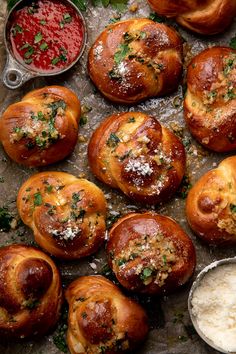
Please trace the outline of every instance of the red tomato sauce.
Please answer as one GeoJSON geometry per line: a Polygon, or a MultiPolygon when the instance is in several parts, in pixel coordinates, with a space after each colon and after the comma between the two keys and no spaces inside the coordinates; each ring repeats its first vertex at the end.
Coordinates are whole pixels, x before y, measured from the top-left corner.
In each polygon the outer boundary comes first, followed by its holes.
{"type": "Polygon", "coordinates": [[[54,72],[59,71],[69,66],[76,59],[80,52],[83,45],[85,31],[82,19],[72,6],[57,0],[37,0],[30,5],[22,8],[14,12],[11,18],[10,37],[13,53],[17,60],[23,63],[33,70],[43,72],[54,72]]]}

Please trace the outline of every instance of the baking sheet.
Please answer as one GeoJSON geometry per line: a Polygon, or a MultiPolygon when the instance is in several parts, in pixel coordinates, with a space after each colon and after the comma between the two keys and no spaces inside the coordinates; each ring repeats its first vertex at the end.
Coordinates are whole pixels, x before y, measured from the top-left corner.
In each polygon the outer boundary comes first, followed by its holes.
{"type": "MultiPolygon", "coordinates": [[[[86,153],[88,141],[93,131],[106,116],[114,112],[139,110],[156,116],[161,123],[177,131],[183,137],[186,147],[188,159],[188,172],[192,185],[204,173],[215,166],[228,155],[224,154],[211,153],[204,149],[191,138],[184,125],[182,106],[175,107],[178,101],[182,102],[182,87],[180,86],[177,92],[165,98],[151,99],[135,106],[128,107],[120,105],[114,105],[105,100],[97,91],[89,79],[86,70],[87,54],[89,48],[99,34],[108,23],[109,19],[117,15],[117,11],[111,8],[93,7],[90,3],[88,9],[85,13],[88,31],[88,42],[84,55],[78,64],[66,74],[52,78],[38,78],[27,83],[20,89],[13,91],[8,90],[0,84],[0,114],[4,111],[8,105],[18,100],[30,90],[47,85],[58,84],[70,88],[76,92],[82,104],[92,108],[86,115],[88,120],[86,125],[80,128],[78,143],[72,155],[64,161],[45,168],[30,169],[19,166],[9,159],[0,146],[0,207],[7,206],[17,219],[16,200],[17,192],[22,183],[33,174],[39,171],[46,170],[65,171],[80,177],[84,177],[95,183],[104,191],[108,204],[110,219],[119,213],[124,214],[129,211],[144,210],[141,206],[130,201],[118,191],[108,188],[93,177],[88,168],[86,153]]],[[[138,299],[148,311],[151,328],[147,341],[135,354],[188,354],[192,353],[196,354],[219,353],[206,345],[193,330],[187,310],[187,299],[192,280],[188,285],[170,296],[159,298],[142,297],[138,299]]],[[[197,265],[194,278],[203,267],[216,260],[235,256],[235,248],[228,249],[209,247],[201,243],[191,231],[187,224],[184,211],[185,201],[176,195],[169,203],[159,206],[145,208],[155,210],[159,213],[173,217],[187,232],[191,237],[195,245],[197,254],[197,265]]],[[[65,262],[56,262],[61,270],[64,286],[81,275],[97,274],[103,272],[106,267],[105,249],[101,249],[98,253],[81,261],[65,262]]],[[[0,354],[58,354],[62,352],[54,345],[53,338],[58,330],[38,341],[29,341],[16,344],[12,343],[0,345],[0,354]]],[[[236,26],[236,20],[226,34],[207,38],[203,38],[180,29],[181,34],[187,42],[185,46],[186,58],[186,64],[191,57],[207,47],[215,44],[222,45],[228,45],[231,38],[235,36],[236,26]]],[[[0,246],[15,243],[21,243],[34,244],[32,232],[25,225],[20,225],[14,230],[0,233],[0,246]]],[[[121,19],[126,19],[132,17],[148,17],[151,11],[144,1],[131,0],[126,11],[122,12],[121,19]],[[138,3],[138,9],[134,14],[129,10],[129,6],[138,3]]],[[[2,72],[5,61],[6,55],[3,43],[3,24],[6,13],[6,0],[0,0],[0,68],[2,72]]]]}

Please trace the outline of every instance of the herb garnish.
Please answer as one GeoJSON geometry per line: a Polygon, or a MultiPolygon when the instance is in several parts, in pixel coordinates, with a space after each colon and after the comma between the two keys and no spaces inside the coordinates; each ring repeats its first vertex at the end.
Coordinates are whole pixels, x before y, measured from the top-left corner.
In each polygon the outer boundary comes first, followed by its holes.
{"type": "Polygon", "coordinates": [[[236,50],[236,36],[232,38],[231,39],[229,45],[232,49],[236,50]]]}
{"type": "Polygon", "coordinates": [[[47,49],[48,48],[48,44],[45,42],[44,42],[40,45],[40,49],[43,51],[47,49]]]}
{"type": "Polygon", "coordinates": [[[129,45],[125,43],[123,43],[119,45],[118,50],[114,55],[114,60],[117,65],[121,63],[122,61],[127,55],[130,51],[129,45]]]}
{"type": "Polygon", "coordinates": [[[154,271],[150,268],[147,267],[143,269],[140,275],[140,279],[144,282],[149,278],[152,276],[153,272],[154,271]]]}
{"type": "Polygon", "coordinates": [[[3,231],[8,232],[11,228],[11,222],[12,222],[14,218],[9,212],[7,207],[0,207],[0,231],[3,231]]]}
{"type": "Polygon", "coordinates": [[[236,205],[234,204],[230,204],[230,209],[232,213],[236,213],[236,205]]]}
{"type": "Polygon", "coordinates": [[[114,133],[111,133],[109,138],[106,143],[106,145],[112,148],[116,147],[120,141],[119,137],[114,133]]]}
{"type": "Polygon", "coordinates": [[[42,196],[40,192],[38,192],[34,194],[34,206],[38,206],[42,205],[43,201],[42,196]]]}
{"type": "Polygon", "coordinates": [[[41,32],[39,32],[35,35],[34,40],[34,42],[35,44],[39,43],[42,39],[43,37],[41,32]]]}
{"type": "Polygon", "coordinates": [[[15,37],[17,33],[18,34],[19,32],[19,34],[23,33],[23,29],[20,25],[16,24],[15,24],[12,30],[13,37],[14,35],[15,37]]]}
{"type": "Polygon", "coordinates": [[[71,23],[72,19],[71,15],[69,13],[65,13],[63,16],[63,19],[60,21],[59,25],[61,29],[65,27],[63,26],[67,23],[71,23]]]}

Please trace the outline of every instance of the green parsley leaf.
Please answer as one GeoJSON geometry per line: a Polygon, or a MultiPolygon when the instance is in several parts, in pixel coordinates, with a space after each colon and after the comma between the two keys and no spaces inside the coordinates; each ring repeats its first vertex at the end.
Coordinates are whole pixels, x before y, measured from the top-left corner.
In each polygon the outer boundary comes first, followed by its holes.
{"type": "Polygon", "coordinates": [[[0,207],[0,231],[3,231],[8,232],[11,228],[11,223],[14,218],[9,212],[7,207],[0,207]]]}
{"type": "Polygon", "coordinates": [[[159,23],[165,22],[165,17],[161,16],[156,13],[150,13],[150,14],[148,18],[153,21],[159,23]]]}
{"type": "Polygon", "coordinates": [[[60,60],[60,58],[58,57],[54,57],[51,61],[52,66],[53,65],[56,65],[60,60]]]}
{"type": "Polygon", "coordinates": [[[23,33],[23,29],[20,25],[16,24],[15,24],[12,30],[13,37],[14,36],[16,36],[16,34],[19,34],[17,33],[22,34],[23,33]]]}
{"type": "Polygon", "coordinates": [[[152,275],[153,271],[151,268],[150,268],[147,267],[143,269],[141,274],[140,275],[140,279],[143,281],[145,281],[152,275]]]}
{"type": "Polygon", "coordinates": [[[28,59],[24,59],[25,64],[31,64],[33,60],[34,59],[30,58],[28,59]]]}
{"type": "Polygon", "coordinates": [[[40,49],[43,51],[47,49],[48,48],[48,44],[45,42],[44,42],[40,45],[40,49]]]}
{"type": "Polygon", "coordinates": [[[112,148],[116,147],[120,141],[119,137],[114,133],[111,133],[109,138],[106,143],[106,145],[107,145],[112,148]]]}
{"type": "Polygon", "coordinates": [[[230,204],[230,209],[232,213],[236,213],[236,205],[234,204],[230,204]]]}
{"type": "Polygon", "coordinates": [[[82,126],[86,125],[87,121],[87,117],[83,115],[80,117],[79,125],[82,126]]]}
{"type": "Polygon", "coordinates": [[[42,25],[46,25],[46,21],[44,20],[40,20],[40,24],[42,25]]]}
{"type": "Polygon", "coordinates": [[[43,201],[42,196],[40,192],[38,192],[34,194],[34,206],[38,206],[42,205],[43,201]]]}
{"type": "Polygon", "coordinates": [[[25,43],[20,49],[21,50],[26,49],[31,46],[30,45],[29,43],[25,43]]]}
{"type": "Polygon", "coordinates": [[[35,35],[34,40],[34,42],[35,44],[39,43],[42,39],[43,37],[41,32],[39,32],[35,35]]]}
{"type": "Polygon", "coordinates": [[[34,48],[31,46],[29,46],[27,51],[24,53],[24,57],[25,59],[29,59],[32,55],[34,52],[34,48]]]}
{"type": "Polygon", "coordinates": [[[127,55],[130,51],[129,45],[127,44],[120,44],[119,47],[118,51],[116,52],[114,56],[114,60],[116,64],[120,64],[122,61],[127,55]]]}
{"type": "Polygon", "coordinates": [[[230,47],[231,48],[235,50],[236,50],[236,34],[235,37],[231,38],[229,45],[230,47]]]}

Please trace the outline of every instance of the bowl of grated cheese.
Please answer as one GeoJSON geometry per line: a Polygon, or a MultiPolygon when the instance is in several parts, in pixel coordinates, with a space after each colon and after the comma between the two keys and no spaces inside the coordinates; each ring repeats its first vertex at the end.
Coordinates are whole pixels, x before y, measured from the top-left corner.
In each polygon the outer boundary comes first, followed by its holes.
{"type": "Polygon", "coordinates": [[[203,269],[198,275],[190,290],[188,301],[188,309],[193,324],[200,337],[209,345],[220,352],[233,354],[236,353],[236,257],[219,260],[212,263],[203,269]]]}

